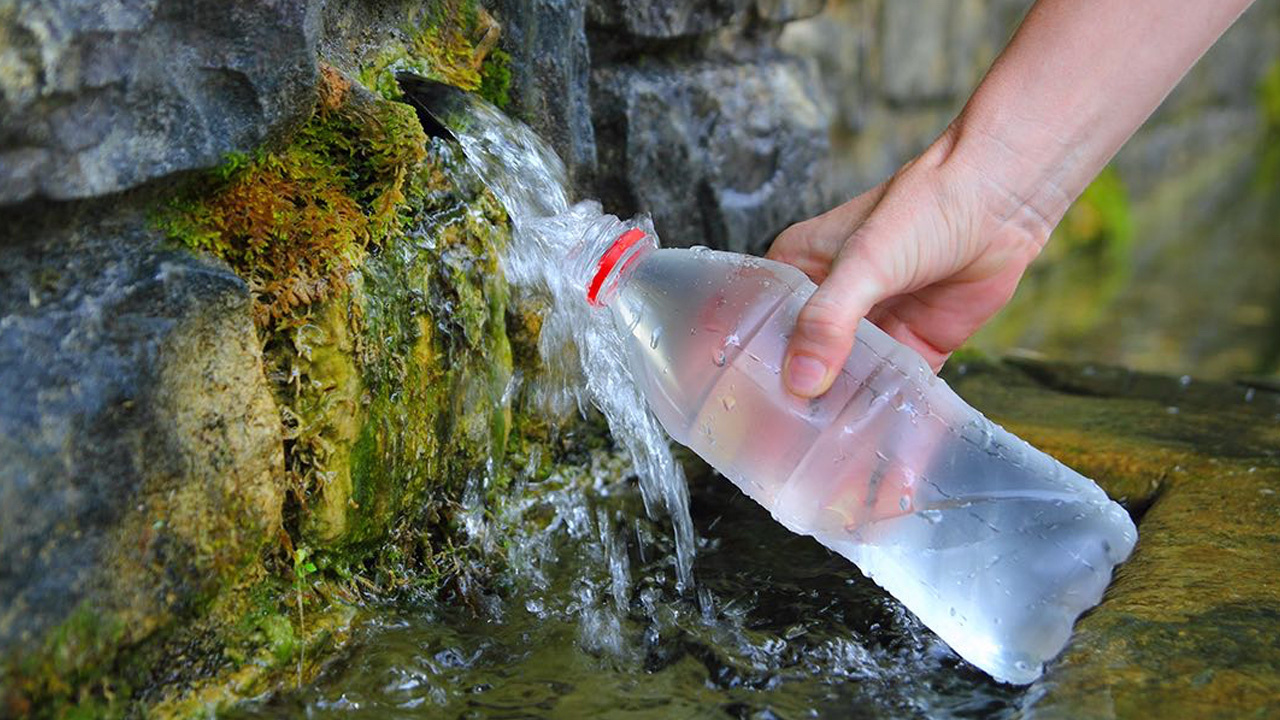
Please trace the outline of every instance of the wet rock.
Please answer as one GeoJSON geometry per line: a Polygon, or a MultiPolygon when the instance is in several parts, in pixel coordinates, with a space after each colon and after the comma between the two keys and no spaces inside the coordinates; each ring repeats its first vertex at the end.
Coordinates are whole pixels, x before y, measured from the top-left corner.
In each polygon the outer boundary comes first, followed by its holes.
{"type": "MultiPolygon", "coordinates": [[[[36,215],[4,217],[20,241],[0,247],[0,529],[0,673],[19,657],[28,669],[48,653],[60,663],[55,669],[74,690],[79,673],[108,667],[116,650],[190,615],[218,590],[257,563],[259,552],[280,530],[283,491],[280,420],[262,371],[247,286],[226,269],[161,245],[137,212],[116,213],[105,202],[92,207],[44,208],[36,215]],[[98,656],[59,645],[81,641],[91,627],[98,656]]],[[[1,678],[0,687],[48,680],[1,678]]],[[[39,685],[24,688],[40,696],[39,685]]]]}
{"type": "Polygon", "coordinates": [[[628,213],[651,211],[664,243],[674,246],[701,244],[742,252],[762,252],[778,231],[825,208],[828,200],[824,182],[824,164],[828,151],[825,108],[805,64],[784,57],[743,63],[703,62],[687,66],[656,63],[601,68],[593,76],[597,135],[600,150],[598,187],[607,205],[628,213]]]}
{"type": "MultiPolygon", "coordinates": [[[[708,2],[697,0],[593,0],[590,9],[591,22],[606,28],[642,38],[665,39],[703,34],[722,27],[745,14],[752,5],[751,0],[715,0],[708,2]]],[[[762,0],[762,4],[771,10],[785,12],[791,3],[762,0]]]]}
{"type": "Polygon", "coordinates": [[[588,188],[594,176],[596,161],[595,131],[592,125],[589,92],[590,59],[585,29],[586,0],[500,0],[494,11],[503,26],[503,46],[512,56],[512,102],[509,111],[527,121],[557,152],[565,162],[575,187],[588,188]]]}
{"type": "Polygon", "coordinates": [[[316,75],[312,3],[294,2],[263,3],[238,0],[128,0],[106,4],[65,1],[4,0],[0,5],[0,205],[35,196],[57,199],[86,198],[114,192],[178,172],[215,166],[227,152],[249,150],[311,109],[316,75]]]}
{"type": "Polygon", "coordinates": [[[980,364],[951,379],[960,393],[991,417],[1095,480],[1128,508],[1138,522],[1140,538],[1132,557],[1119,570],[1101,605],[1080,620],[1070,646],[1028,694],[1027,713],[1036,718],[1171,716],[1261,717],[1280,709],[1280,677],[1273,671],[1280,659],[1274,639],[1280,631],[1280,537],[1274,532],[1280,508],[1280,394],[1263,389],[1097,367],[1021,361],[1018,368],[980,364]]]}

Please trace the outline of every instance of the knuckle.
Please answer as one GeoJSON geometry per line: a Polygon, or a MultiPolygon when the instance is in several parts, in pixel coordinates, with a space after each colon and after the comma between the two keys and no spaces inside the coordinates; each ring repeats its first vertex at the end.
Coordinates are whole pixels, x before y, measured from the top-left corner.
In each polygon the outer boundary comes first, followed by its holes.
{"type": "Polygon", "coordinates": [[[840,303],[821,296],[814,296],[799,313],[796,323],[798,333],[806,338],[824,345],[847,342],[854,329],[853,323],[845,309],[840,303]]]}

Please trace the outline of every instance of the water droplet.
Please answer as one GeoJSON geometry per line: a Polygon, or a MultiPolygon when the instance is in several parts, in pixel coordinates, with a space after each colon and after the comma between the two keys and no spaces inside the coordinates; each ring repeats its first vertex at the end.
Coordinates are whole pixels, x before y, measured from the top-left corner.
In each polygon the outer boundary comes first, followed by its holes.
{"type": "Polygon", "coordinates": [[[900,498],[899,504],[900,510],[904,511],[904,512],[908,510],[910,506],[910,500],[909,496],[905,495],[900,498]]]}
{"type": "Polygon", "coordinates": [[[661,327],[657,327],[653,330],[650,341],[650,345],[651,349],[656,349],[658,346],[661,337],[662,331],[661,327]]]}
{"type": "Polygon", "coordinates": [[[1192,378],[1188,375],[1182,375],[1179,380],[1180,385],[1185,388],[1191,384],[1192,378]]]}
{"type": "Polygon", "coordinates": [[[1171,415],[1175,415],[1179,413],[1179,408],[1175,406],[1170,406],[1166,408],[1166,412],[1171,415]]]}
{"type": "Polygon", "coordinates": [[[722,398],[722,405],[726,411],[732,411],[736,405],[736,401],[734,397],[729,395],[727,395],[722,398]]]}
{"type": "Polygon", "coordinates": [[[727,358],[723,349],[717,349],[713,354],[713,363],[718,367],[723,367],[726,363],[727,358]]]}
{"type": "Polygon", "coordinates": [[[956,614],[956,610],[954,607],[950,607],[952,608],[949,608],[949,613],[951,617],[955,617],[957,613],[956,614]]]}
{"type": "Polygon", "coordinates": [[[1244,402],[1252,402],[1254,398],[1256,393],[1255,388],[1251,387],[1246,390],[1244,397],[1244,402]]]}

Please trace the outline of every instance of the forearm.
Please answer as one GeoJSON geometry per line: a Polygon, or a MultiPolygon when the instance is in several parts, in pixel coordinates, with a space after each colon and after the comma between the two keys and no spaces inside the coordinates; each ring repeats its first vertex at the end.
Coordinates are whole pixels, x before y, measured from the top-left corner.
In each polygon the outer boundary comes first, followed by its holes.
{"type": "Polygon", "coordinates": [[[1045,237],[1078,195],[1155,109],[1187,71],[1253,0],[1039,0],[943,140],[945,160],[968,166],[982,178],[989,213],[999,222],[1013,222],[1045,237]]]}

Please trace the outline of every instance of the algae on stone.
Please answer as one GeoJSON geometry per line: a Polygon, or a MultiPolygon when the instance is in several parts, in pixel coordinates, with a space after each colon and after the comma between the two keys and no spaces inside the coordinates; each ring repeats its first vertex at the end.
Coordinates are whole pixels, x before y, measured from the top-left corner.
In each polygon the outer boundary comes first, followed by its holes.
{"type": "Polygon", "coordinates": [[[1173,716],[1216,717],[1268,716],[1280,710],[1280,654],[1274,639],[1280,632],[1280,554],[1280,465],[1274,449],[1280,446],[1280,394],[1262,389],[1157,376],[1111,368],[1020,361],[1019,365],[976,363],[951,380],[959,392],[998,422],[1092,478],[1134,514],[1141,535],[1132,557],[1118,569],[1102,603],[1078,621],[1070,646],[1028,693],[1026,714],[1038,718],[1173,716]]]}
{"type": "Polygon", "coordinates": [[[413,112],[401,104],[378,101],[354,89],[335,69],[325,67],[317,110],[282,149],[260,151],[252,157],[232,155],[223,166],[196,183],[159,215],[159,223],[170,237],[197,251],[208,252],[226,261],[250,284],[257,302],[255,317],[261,327],[286,318],[292,310],[332,297],[345,289],[348,277],[370,245],[399,230],[405,219],[407,178],[422,160],[425,138],[413,112]]]}
{"type": "Polygon", "coordinates": [[[406,18],[400,30],[400,37],[384,46],[361,70],[359,78],[364,85],[389,98],[397,98],[401,94],[393,76],[395,71],[411,71],[477,94],[499,107],[505,107],[509,101],[510,73],[510,56],[497,46],[501,28],[489,13],[474,0],[439,0],[406,9],[406,18]]]}

